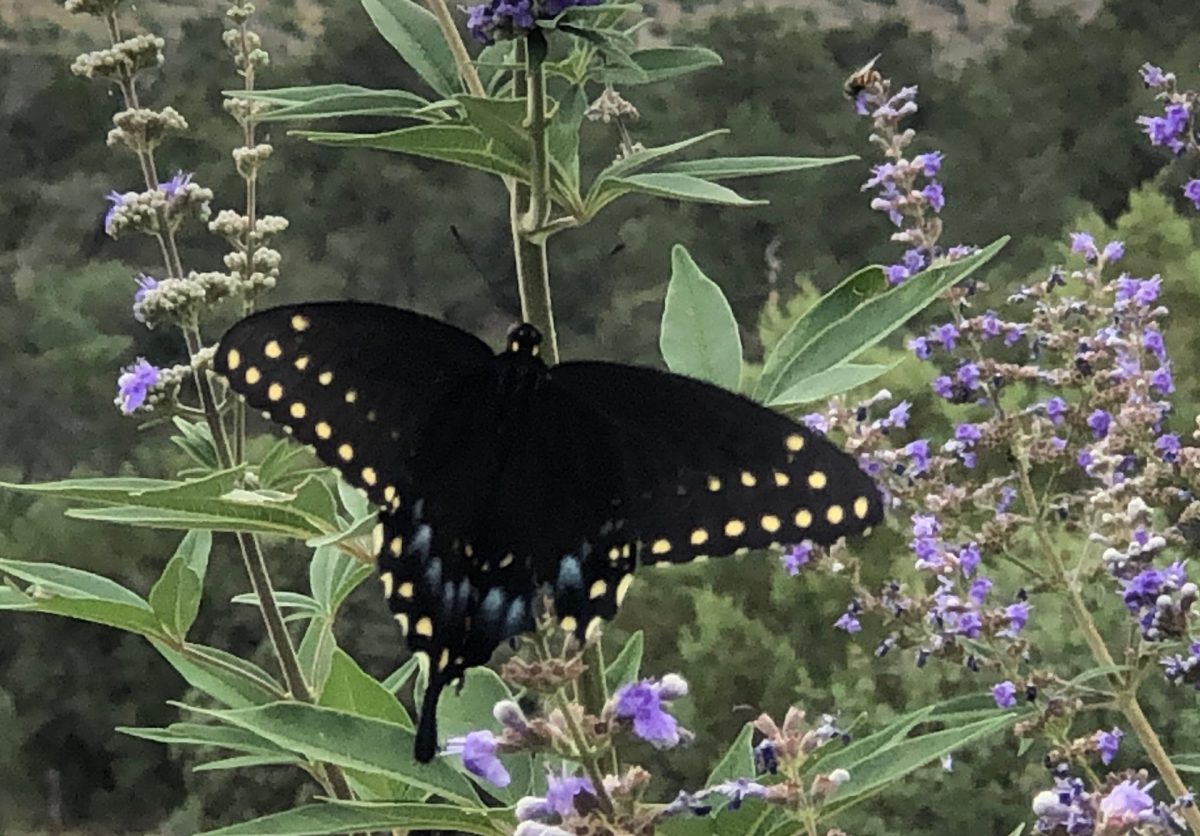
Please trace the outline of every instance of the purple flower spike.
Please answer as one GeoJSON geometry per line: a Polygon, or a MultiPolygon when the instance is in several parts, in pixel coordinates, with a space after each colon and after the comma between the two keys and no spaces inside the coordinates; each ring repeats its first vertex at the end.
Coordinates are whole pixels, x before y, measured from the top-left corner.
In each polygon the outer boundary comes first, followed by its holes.
{"type": "Polygon", "coordinates": [[[1071,251],[1083,255],[1086,261],[1092,263],[1096,261],[1099,255],[1099,251],[1096,246],[1093,236],[1084,232],[1071,233],[1071,251]]]}
{"type": "Polygon", "coordinates": [[[938,151],[933,151],[916,156],[912,161],[913,165],[921,168],[924,176],[928,178],[934,177],[940,172],[944,156],[942,152],[938,151]]]}
{"type": "Polygon", "coordinates": [[[679,744],[680,738],[677,721],[663,708],[663,700],[651,681],[645,680],[623,686],[614,694],[616,716],[626,719],[632,719],[634,734],[658,748],[669,748],[679,744]]]}
{"type": "Polygon", "coordinates": [[[1125,255],[1125,250],[1123,242],[1114,240],[1106,244],[1102,253],[1104,259],[1106,263],[1113,263],[1121,259],[1125,255]]]}
{"type": "Polygon", "coordinates": [[[1200,209],[1200,179],[1191,179],[1183,188],[1183,192],[1186,198],[1191,201],[1193,205],[1196,209],[1200,209]]]}
{"type": "Polygon", "coordinates": [[[1017,690],[1015,685],[1010,681],[1005,681],[995,685],[992,689],[992,696],[998,708],[1013,708],[1016,704],[1016,696],[1017,690]]]}
{"type": "Polygon", "coordinates": [[[145,403],[150,390],[158,382],[159,370],[143,358],[139,358],[134,365],[124,368],[118,379],[118,396],[121,402],[122,411],[126,414],[131,414],[145,403]]]}
{"type": "Polygon", "coordinates": [[[1148,62],[1146,62],[1140,67],[1139,72],[1145,85],[1147,88],[1156,89],[1167,85],[1168,81],[1168,75],[1164,73],[1163,69],[1148,62]]]}
{"type": "Polygon", "coordinates": [[[445,755],[458,755],[462,757],[464,767],[473,774],[499,787],[507,787],[512,779],[507,770],[497,756],[497,742],[492,732],[485,730],[471,732],[464,736],[455,737],[448,740],[444,751],[445,755]]]}
{"type": "Polygon", "coordinates": [[[1105,438],[1108,434],[1111,426],[1112,416],[1104,410],[1100,409],[1096,409],[1087,417],[1087,425],[1091,430],[1095,439],[1099,440],[1105,438]]]}
{"type": "Polygon", "coordinates": [[[1172,394],[1175,390],[1171,368],[1169,364],[1161,366],[1152,373],[1150,379],[1150,386],[1160,395],[1167,395],[1172,394]]]}
{"type": "Polygon", "coordinates": [[[1120,745],[1120,740],[1124,734],[1119,728],[1114,727],[1111,732],[1101,731],[1095,733],[1093,740],[1101,757],[1102,763],[1107,766],[1115,759],[1120,745]]]}
{"type": "Polygon", "coordinates": [[[939,182],[935,181],[927,185],[921,190],[921,194],[935,212],[939,212],[944,208],[945,200],[943,187],[939,182]]]}
{"type": "Polygon", "coordinates": [[[1100,802],[1100,810],[1107,824],[1115,829],[1138,824],[1143,814],[1152,810],[1154,806],[1153,798],[1133,780],[1126,780],[1115,787],[1100,802]]]}

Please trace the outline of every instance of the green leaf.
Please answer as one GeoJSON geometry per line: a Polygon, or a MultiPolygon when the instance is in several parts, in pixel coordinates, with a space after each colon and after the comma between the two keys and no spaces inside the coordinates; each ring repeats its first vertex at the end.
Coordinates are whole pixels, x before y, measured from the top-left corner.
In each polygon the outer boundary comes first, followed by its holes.
{"type": "Polygon", "coordinates": [[[724,157],[668,163],[658,170],[664,172],[686,174],[710,180],[717,180],[740,177],[772,175],[828,166],[860,159],[854,155],[828,158],[816,158],[773,156],[724,157]]]}
{"type": "Polygon", "coordinates": [[[328,615],[332,615],[351,592],[367,577],[373,573],[372,567],[364,565],[345,553],[333,547],[321,547],[315,553],[309,567],[309,580],[314,599],[328,615]]]}
{"type": "Polygon", "coordinates": [[[667,291],[660,336],[660,349],[668,367],[674,372],[710,382],[735,392],[739,386],[742,364],[742,349],[738,327],[731,308],[720,287],[703,273],[683,246],[677,244],[672,251],[672,274],[667,291]]]}
{"type": "Polygon", "coordinates": [[[19,590],[8,586],[0,586],[0,610],[29,610],[35,608],[33,600],[19,590]]]}
{"type": "Polygon", "coordinates": [[[183,483],[167,480],[142,478],[121,477],[117,478],[97,478],[75,479],[44,483],[22,484],[0,482],[0,488],[25,493],[54,496],[58,498],[88,502],[112,504],[119,504],[127,502],[131,496],[147,491],[175,486],[183,483]]]}
{"type": "Polygon", "coordinates": [[[192,767],[192,771],[196,773],[238,770],[268,766],[291,766],[298,764],[298,759],[293,756],[287,755],[272,756],[268,755],[242,755],[206,762],[192,767]]]}
{"type": "Polygon", "coordinates": [[[417,763],[413,755],[414,734],[400,725],[317,706],[292,702],[278,702],[266,706],[236,710],[218,710],[190,709],[254,733],[281,747],[315,760],[393,778],[469,807],[477,806],[478,802],[470,784],[442,758],[426,764],[417,763]]]}
{"type": "Polygon", "coordinates": [[[6,560],[0,560],[0,572],[30,583],[25,592],[32,609],[49,614],[55,614],[106,625],[148,636],[160,634],[158,619],[149,603],[130,590],[111,580],[89,572],[55,564],[6,560]]]}
{"type": "Polygon", "coordinates": [[[682,46],[652,48],[633,52],[628,56],[641,72],[631,71],[623,66],[612,66],[602,69],[599,74],[599,81],[623,85],[646,84],[670,79],[724,63],[716,52],[702,47],[682,46]]]}
{"type": "Polygon", "coordinates": [[[166,728],[150,727],[117,727],[116,731],[134,737],[170,745],[212,746],[250,754],[277,757],[289,756],[287,750],[245,729],[218,724],[176,723],[166,728]]]}
{"type": "Polygon", "coordinates": [[[711,787],[726,781],[742,778],[753,778],[755,774],[753,751],[751,744],[755,727],[747,723],[738,734],[733,743],[713,769],[709,776],[705,786],[711,787]]]}
{"type": "Polygon", "coordinates": [[[527,167],[502,146],[486,138],[472,127],[460,125],[422,125],[389,132],[374,134],[361,134],[309,131],[296,133],[316,143],[348,147],[367,147],[408,154],[452,163],[498,175],[512,177],[522,182],[528,182],[527,167]]]}
{"type": "Polygon", "coordinates": [[[528,160],[531,149],[531,137],[524,123],[526,119],[526,106],[522,99],[495,99],[461,95],[457,100],[462,104],[469,123],[482,135],[497,142],[518,160],[528,160]]]}
{"type": "MultiPolygon", "coordinates": [[[[1007,236],[974,254],[958,261],[926,270],[897,287],[872,297],[828,325],[801,345],[785,336],[765,366],[776,374],[764,376],[766,383],[760,382],[759,390],[764,401],[769,401],[796,383],[850,360],[886,337],[938,298],[947,290],[963,280],[994,257],[1007,241],[1007,236]],[[782,349],[789,352],[773,364],[774,355],[782,349]]],[[[822,319],[831,311],[825,310],[822,319]]]]}
{"type": "MultiPolygon", "coordinates": [[[[283,590],[276,590],[274,595],[277,605],[283,610],[289,609],[296,610],[310,617],[325,614],[324,609],[310,596],[300,593],[283,590]]],[[[243,593],[231,598],[232,603],[259,607],[259,598],[253,593],[243,593]]]]}
{"type": "MultiPolygon", "coordinates": [[[[1018,712],[1003,715],[908,739],[870,755],[849,766],[850,781],[838,789],[824,807],[825,815],[832,815],[845,810],[875,794],[882,789],[923,766],[936,761],[945,755],[1011,726],[1019,718],[1018,712]]],[[[823,772],[827,765],[824,761],[821,766],[823,772]]]]}
{"type": "Polygon", "coordinates": [[[402,688],[413,676],[417,671],[419,667],[419,661],[416,656],[412,656],[383,681],[382,685],[389,693],[394,694],[402,688]]]}
{"type": "Polygon", "coordinates": [[[846,392],[868,383],[888,373],[899,365],[902,361],[892,364],[842,364],[826,370],[806,379],[794,383],[781,393],[767,402],[768,406],[775,407],[812,402],[846,392]]]}
{"type": "Polygon", "coordinates": [[[461,87],[454,59],[434,15],[412,0],[362,0],[362,4],[378,31],[410,66],[435,90],[443,97],[451,97],[460,91],[461,87]]]}
{"type": "Polygon", "coordinates": [[[305,542],[308,547],[316,549],[323,547],[336,545],[347,540],[364,536],[371,532],[377,523],[377,515],[373,509],[368,515],[355,520],[345,528],[320,537],[312,538],[305,542]]]}
{"type": "Polygon", "coordinates": [[[1068,682],[1068,686],[1081,686],[1086,683],[1094,680],[1100,678],[1108,677],[1112,675],[1124,673],[1130,670],[1130,665],[1112,664],[1093,668],[1080,674],[1068,682]]]}
{"type": "Polygon", "coordinates": [[[644,633],[641,629],[631,635],[613,661],[607,667],[604,675],[608,693],[614,693],[619,686],[635,681],[638,678],[644,649],[644,633]]]}
{"type": "Polygon", "coordinates": [[[511,58],[515,42],[510,40],[502,40],[486,46],[478,55],[474,62],[477,68],[482,84],[489,94],[495,93],[494,87],[496,81],[503,77],[503,68],[511,58]]]}
{"type": "Polygon", "coordinates": [[[198,614],[212,541],[210,531],[190,531],[185,536],[150,593],[149,602],[163,626],[167,628],[171,635],[181,638],[185,636],[198,614]]]}
{"type": "Polygon", "coordinates": [[[512,830],[500,824],[511,819],[511,814],[501,811],[472,810],[450,805],[422,803],[400,804],[372,804],[344,802],[314,804],[266,816],[247,822],[205,832],[200,836],[326,836],[378,830],[425,831],[470,834],[474,836],[502,836],[512,830]]]}
{"type": "Polygon", "coordinates": [[[729,188],[698,178],[683,174],[661,173],[645,173],[609,179],[610,190],[617,196],[628,193],[638,193],[682,201],[739,207],[765,205],[768,201],[746,199],[729,188]]]}
{"type": "Polygon", "coordinates": [[[291,442],[290,439],[284,438],[277,441],[271,448],[258,466],[258,476],[259,484],[264,488],[273,488],[283,481],[295,459],[305,453],[304,448],[291,442]]]}
{"type": "Polygon", "coordinates": [[[350,91],[338,93],[294,104],[261,114],[258,118],[258,122],[275,122],[304,119],[322,119],[352,116],[391,116],[412,117],[416,111],[429,105],[429,101],[415,94],[402,90],[375,90],[354,86],[350,91]]]}
{"type": "Polygon", "coordinates": [[[1026,823],[1020,823],[1008,836],[1021,836],[1024,832],[1026,827],[1026,823]]]}
{"type": "Polygon", "coordinates": [[[715,130],[663,146],[642,149],[612,163],[597,176],[590,189],[586,201],[588,212],[593,215],[618,196],[621,192],[613,180],[639,171],[657,160],[671,155],[708,140],[728,133],[728,130],[715,130]]]}
{"type": "Polygon", "coordinates": [[[360,490],[349,485],[339,474],[336,485],[338,496],[350,519],[357,520],[372,513],[376,510],[370,503],[367,497],[360,490]]]}
{"type": "Polygon", "coordinates": [[[564,95],[554,116],[547,129],[547,139],[550,158],[558,177],[563,183],[568,196],[574,200],[570,205],[577,209],[580,202],[579,194],[581,186],[579,151],[580,129],[587,106],[587,100],[583,87],[572,85],[564,95]]]}
{"type": "Polygon", "coordinates": [[[337,525],[337,504],[328,486],[325,481],[315,476],[309,476],[297,489],[292,503],[292,507],[314,519],[327,523],[332,527],[337,525]]]}
{"type": "Polygon", "coordinates": [[[248,707],[273,701],[282,697],[284,690],[268,673],[253,663],[217,648],[191,643],[174,646],[152,638],[151,643],[188,684],[215,699],[222,704],[234,708],[248,707]]]}
{"type": "Polygon", "coordinates": [[[311,690],[319,696],[322,692],[330,674],[333,656],[337,648],[331,621],[328,617],[317,617],[310,621],[297,651],[299,663],[311,690]]]}
{"type": "Polygon", "coordinates": [[[339,649],[333,653],[330,673],[318,704],[325,707],[342,710],[355,715],[380,719],[394,723],[412,731],[414,726],[407,711],[390,690],[363,671],[349,655],[339,649]]]}
{"type": "Polygon", "coordinates": [[[193,500],[147,499],[148,493],[136,498],[138,505],[67,510],[67,517],[142,527],[176,530],[203,529],[278,535],[303,540],[328,533],[321,522],[284,504],[261,502],[248,502],[238,499],[197,499],[193,500]],[[163,508],[142,504],[148,501],[161,502],[163,508]]]}
{"type": "Polygon", "coordinates": [[[297,86],[282,88],[269,88],[247,91],[240,88],[222,90],[224,97],[245,99],[283,106],[288,106],[305,103],[340,95],[348,95],[370,89],[348,84],[336,83],[334,84],[297,86]]]}

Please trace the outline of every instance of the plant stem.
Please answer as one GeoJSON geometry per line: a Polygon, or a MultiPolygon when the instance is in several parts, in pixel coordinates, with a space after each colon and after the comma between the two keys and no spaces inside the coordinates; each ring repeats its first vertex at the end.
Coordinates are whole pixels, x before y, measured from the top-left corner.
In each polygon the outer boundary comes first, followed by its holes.
{"type": "Polygon", "coordinates": [[[460,76],[473,96],[482,97],[486,96],[485,89],[458,30],[445,0],[427,0],[426,4],[437,19],[444,39],[451,51],[460,76]]]}
{"type": "Polygon", "coordinates": [[[518,253],[518,278],[523,318],[540,330],[543,336],[543,356],[549,365],[557,364],[559,357],[549,282],[548,254],[545,240],[536,242],[530,237],[549,221],[550,211],[546,92],[546,79],[542,54],[526,45],[525,54],[527,101],[527,118],[531,140],[529,195],[527,209],[519,221],[519,229],[513,229],[518,253]]]}
{"type": "MultiPolygon", "coordinates": [[[[1123,682],[1117,673],[1108,675],[1117,690],[1117,700],[1121,711],[1168,790],[1177,798],[1188,793],[1188,788],[1172,763],[1155,730],[1146,716],[1137,698],[1137,679],[1131,674],[1127,682],[1123,682]]],[[[1040,524],[1032,527],[1039,545],[1049,559],[1056,579],[1066,591],[1076,623],[1080,628],[1095,660],[1103,667],[1115,666],[1116,662],[1097,626],[1092,613],[1077,586],[1069,575],[1063,559],[1040,524]]],[[[1026,459],[1018,455],[1018,471],[1023,497],[1033,515],[1038,518],[1036,499],[1029,477],[1026,459]]],[[[1182,808],[1181,813],[1193,833],[1200,835],[1200,809],[1193,805],[1182,808]]]]}

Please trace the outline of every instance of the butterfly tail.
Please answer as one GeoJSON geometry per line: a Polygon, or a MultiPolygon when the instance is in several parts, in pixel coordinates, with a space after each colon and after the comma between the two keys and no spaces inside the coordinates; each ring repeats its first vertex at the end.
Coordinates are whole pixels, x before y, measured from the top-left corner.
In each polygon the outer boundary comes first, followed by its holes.
{"type": "Polygon", "coordinates": [[[433,759],[438,749],[436,714],[440,695],[445,683],[441,677],[434,673],[425,692],[418,721],[414,754],[417,761],[421,763],[428,763],[433,759]]]}

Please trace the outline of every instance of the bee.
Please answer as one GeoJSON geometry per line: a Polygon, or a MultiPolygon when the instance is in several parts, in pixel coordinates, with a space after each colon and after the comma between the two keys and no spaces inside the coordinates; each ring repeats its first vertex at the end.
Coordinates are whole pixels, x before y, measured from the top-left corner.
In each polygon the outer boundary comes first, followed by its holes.
{"type": "Polygon", "coordinates": [[[882,74],[874,68],[882,54],[878,54],[868,62],[849,76],[844,83],[843,92],[848,99],[854,99],[867,88],[876,84],[882,80],[882,74]]]}

